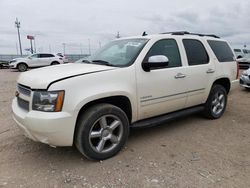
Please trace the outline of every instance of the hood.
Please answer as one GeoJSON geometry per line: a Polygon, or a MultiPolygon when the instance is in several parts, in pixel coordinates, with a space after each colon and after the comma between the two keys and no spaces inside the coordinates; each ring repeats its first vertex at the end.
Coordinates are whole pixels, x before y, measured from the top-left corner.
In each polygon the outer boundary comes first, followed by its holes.
{"type": "Polygon", "coordinates": [[[21,58],[16,58],[11,60],[10,62],[15,61],[27,59],[26,57],[19,57],[21,58]]]}
{"type": "Polygon", "coordinates": [[[76,76],[82,76],[80,75],[95,73],[109,70],[116,69],[116,67],[112,67],[100,65],[91,64],[77,63],[73,63],[71,64],[67,64],[50,66],[43,68],[36,69],[22,73],[20,75],[17,81],[18,83],[29,87],[32,89],[47,89],[47,88],[51,83],[76,76]]]}

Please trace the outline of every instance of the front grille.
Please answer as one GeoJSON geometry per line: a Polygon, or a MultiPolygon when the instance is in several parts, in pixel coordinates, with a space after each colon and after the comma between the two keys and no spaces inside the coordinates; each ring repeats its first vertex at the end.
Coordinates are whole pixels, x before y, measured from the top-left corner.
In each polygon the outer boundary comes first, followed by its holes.
{"type": "Polygon", "coordinates": [[[31,95],[31,89],[29,87],[21,85],[22,84],[18,84],[17,88],[20,93],[24,95],[29,96],[31,95]]]}
{"type": "Polygon", "coordinates": [[[23,109],[27,111],[29,111],[29,102],[19,97],[17,97],[18,106],[23,109]]]}

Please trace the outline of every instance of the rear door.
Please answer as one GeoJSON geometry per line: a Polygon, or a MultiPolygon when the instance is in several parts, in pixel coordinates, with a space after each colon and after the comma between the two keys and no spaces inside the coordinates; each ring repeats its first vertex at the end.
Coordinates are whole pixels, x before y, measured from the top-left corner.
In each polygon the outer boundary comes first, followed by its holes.
{"type": "Polygon", "coordinates": [[[205,102],[210,91],[211,85],[214,79],[215,73],[215,66],[214,61],[208,54],[207,49],[208,47],[206,43],[201,40],[195,39],[183,39],[182,41],[184,49],[186,53],[186,60],[188,64],[187,68],[186,66],[187,72],[187,84],[188,86],[186,107],[189,107],[201,104],[205,102]]]}
{"type": "MultiPolygon", "coordinates": [[[[231,79],[229,80],[232,81],[237,79],[238,72],[237,65],[237,64],[235,60],[235,57],[232,50],[226,41],[216,40],[208,40],[208,43],[210,46],[215,55],[216,61],[220,63],[217,63],[216,65],[216,69],[220,70],[220,73],[224,73],[224,76],[231,79]]],[[[220,76],[222,75],[217,75],[220,76]]]]}
{"type": "Polygon", "coordinates": [[[40,66],[47,66],[51,64],[53,60],[52,58],[55,56],[52,54],[40,54],[40,66]]]}

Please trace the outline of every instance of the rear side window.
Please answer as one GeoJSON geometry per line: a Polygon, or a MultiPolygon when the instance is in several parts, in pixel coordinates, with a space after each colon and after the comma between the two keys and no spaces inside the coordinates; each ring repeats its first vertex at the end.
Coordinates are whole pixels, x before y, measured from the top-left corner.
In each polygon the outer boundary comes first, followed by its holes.
{"type": "Polygon", "coordinates": [[[182,66],[180,55],[177,43],[176,42],[174,39],[162,39],[164,40],[157,41],[151,48],[146,56],[146,62],[150,56],[159,55],[165,55],[169,60],[168,68],[173,67],[177,67],[182,66]]]}
{"type": "Polygon", "coordinates": [[[207,64],[209,61],[209,57],[205,48],[201,42],[197,40],[191,39],[183,39],[183,42],[185,49],[188,61],[188,63],[190,66],[197,65],[207,64]]]}
{"type": "Polygon", "coordinates": [[[45,58],[54,57],[54,55],[52,54],[40,54],[40,58],[45,58]]]}
{"type": "Polygon", "coordinates": [[[220,62],[230,62],[234,61],[234,55],[232,51],[227,43],[223,41],[218,41],[208,40],[208,42],[214,53],[219,61],[220,62]]]}

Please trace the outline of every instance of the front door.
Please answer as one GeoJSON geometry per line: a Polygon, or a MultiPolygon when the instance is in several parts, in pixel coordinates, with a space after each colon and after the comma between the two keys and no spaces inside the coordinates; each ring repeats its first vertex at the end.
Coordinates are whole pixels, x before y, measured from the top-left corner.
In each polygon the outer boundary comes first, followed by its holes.
{"type": "Polygon", "coordinates": [[[159,55],[165,55],[169,60],[168,67],[164,68],[156,69],[146,72],[142,69],[141,65],[137,65],[137,85],[138,107],[138,113],[139,119],[143,119],[175,111],[184,108],[187,97],[186,72],[186,67],[183,67],[178,45],[175,39],[162,39],[155,42],[152,46],[143,61],[147,61],[150,56],[159,55]]]}

